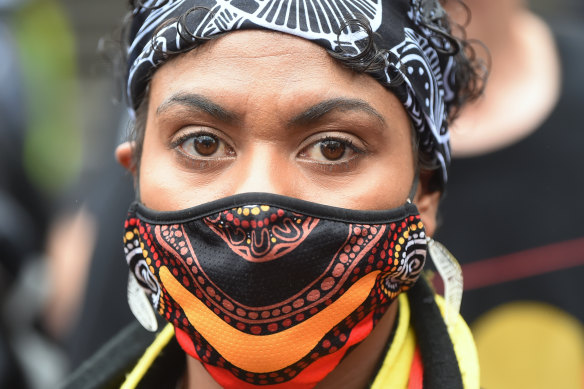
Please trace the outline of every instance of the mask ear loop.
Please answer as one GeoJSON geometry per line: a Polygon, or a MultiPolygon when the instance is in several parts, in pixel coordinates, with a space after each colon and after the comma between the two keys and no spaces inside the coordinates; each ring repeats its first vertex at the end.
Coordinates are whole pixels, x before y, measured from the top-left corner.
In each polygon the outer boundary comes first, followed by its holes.
{"type": "Polygon", "coordinates": [[[413,203],[418,186],[419,182],[419,167],[417,164],[416,167],[413,182],[410,191],[406,200],[407,203],[413,203]]]}
{"type": "MultiPolygon", "coordinates": [[[[449,332],[452,333],[453,326],[456,324],[460,309],[463,291],[463,277],[461,267],[456,259],[445,246],[429,237],[426,237],[429,254],[444,284],[444,297],[445,303],[444,313],[445,322],[449,332]]],[[[415,171],[414,180],[407,199],[407,203],[412,203],[418,187],[419,181],[419,167],[417,166],[415,171]]]]}

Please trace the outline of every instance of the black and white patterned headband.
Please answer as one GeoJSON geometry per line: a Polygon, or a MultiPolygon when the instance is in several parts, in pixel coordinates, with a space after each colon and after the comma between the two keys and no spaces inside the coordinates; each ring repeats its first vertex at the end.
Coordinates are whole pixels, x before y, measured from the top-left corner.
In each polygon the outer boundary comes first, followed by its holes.
{"type": "Polygon", "coordinates": [[[449,137],[447,119],[450,104],[454,98],[454,72],[456,64],[452,42],[425,23],[428,18],[436,20],[443,11],[437,1],[415,0],[146,0],[134,10],[132,24],[129,34],[127,92],[131,113],[138,108],[154,71],[167,60],[170,54],[187,51],[214,36],[235,30],[250,29],[264,29],[282,32],[304,38],[344,57],[354,57],[363,52],[371,38],[362,28],[355,28],[351,21],[365,21],[375,34],[375,41],[382,54],[381,65],[372,75],[397,96],[409,114],[418,135],[419,151],[439,170],[443,185],[447,179],[447,168],[450,162],[449,137]]]}

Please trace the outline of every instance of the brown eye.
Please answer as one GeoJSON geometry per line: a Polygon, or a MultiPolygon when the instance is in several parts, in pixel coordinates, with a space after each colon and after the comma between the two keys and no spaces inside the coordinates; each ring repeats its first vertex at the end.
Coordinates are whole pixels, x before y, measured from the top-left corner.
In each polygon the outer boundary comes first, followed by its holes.
{"type": "Polygon", "coordinates": [[[306,166],[316,167],[317,165],[328,173],[338,171],[347,171],[355,166],[361,156],[366,155],[367,150],[363,142],[358,139],[354,136],[342,135],[334,136],[327,136],[323,134],[318,134],[308,139],[306,143],[310,142],[310,144],[304,147],[297,155],[297,159],[304,163],[310,163],[306,166]]]}
{"type": "Polygon", "coordinates": [[[322,154],[326,159],[334,161],[339,159],[344,156],[346,148],[345,144],[337,140],[330,139],[332,140],[325,140],[320,143],[320,150],[322,154]]]}
{"type": "Polygon", "coordinates": [[[209,135],[199,135],[193,139],[193,147],[197,153],[203,156],[209,156],[213,154],[217,151],[219,147],[219,143],[218,139],[213,136],[209,135]]]}
{"type": "Polygon", "coordinates": [[[225,141],[211,133],[203,132],[198,133],[187,134],[179,138],[173,142],[174,147],[178,148],[184,153],[194,158],[202,159],[203,158],[230,158],[235,156],[235,152],[225,141]]]}

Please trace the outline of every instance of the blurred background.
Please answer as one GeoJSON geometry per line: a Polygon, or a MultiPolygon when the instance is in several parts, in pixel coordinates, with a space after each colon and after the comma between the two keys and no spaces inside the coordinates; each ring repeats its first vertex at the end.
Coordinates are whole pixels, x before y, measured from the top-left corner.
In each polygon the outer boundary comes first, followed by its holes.
{"type": "MultiPolygon", "coordinates": [[[[126,304],[127,269],[121,246],[122,223],[133,192],[131,177],[115,164],[113,149],[126,137],[129,121],[124,107],[116,63],[120,25],[128,3],[121,0],[0,0],[0,388],[53,388],[133,318],[126,304]]],[[[548,162],[552,176],[561,171],[569,175],[557,184],[550,184],[543,203],[526,202],[523,192],[506,193],[505,201],[493,209],[482,207],[488,215],[476,214],[470,223],[468,211],[459,204],[481,198],[487,204],[500,194],[483,190],[487,185],[495,186],[501,177],[496,170],[491,183],[466,177],[453,169],[452,184],[444,202],[443,227],[439,237],[459,259],[471,280],[464,298],[462,312],[476,334],[482,364],[483,388],[551,387],[584,388],[584,281],[584,262],[582,206],[573,206],[584,197],[584,163],[577,153],[584,145],[582,134],[582,122],[578,114],[584,106],[584,78],[572,75],[573,69],[580,69],[584,55],[584,2],[580,0],[532,0],[519,6],[526,6],[545,21],[557,46],[553,51],[560,65],[557,97],[549,99],[549,111],[513,144],[545,132],[538,128],[550,118],[562,117],[549,125],[568,128],[573,132],[558,132],[560,153],[566,156],[569,167],[548,162]],[[476,235],[488,243],[465,238],[461,245],[460,229],[470,230],[495,211],[512,215],[516,201],[529,205],[526,215],[549,215],[533,221],[517,216],[492,221],[492,225],[507,224],[512,234],[494,229],[490,233],[518,242],[517,235],[535,235],[518,227],[527,222],[542,232],[557,231],[558,239],[530,242],[489,252],[476,250],[481,244],[496,245],[484,228],[476,235]],[[543,255],[529,251],[524,260],[512,255],[545,246],[546,261],[559,264],[524,272],[512,269],[528,267],[529,259],[543,255]],[[550,215],[541,209],[553,206],[550,215]],[[490,271],[497,275],[480,277],[490,271]],[[573,146],[564,150],[561,143],[573,146]],[[552,246],[559,242],[569,246],[552,246]],[[509,277],[495,276],[514,273],[509,277]]],[[[515,163],[499,155],[500,148],[509,151],[509,144],[473,155],[459,155],[454,163],[476,172],[484,154],[503,162],[506,168],[515,163]]],[[[544,151],[529,149],[523,158],[540,159],[544,151]]],[[[489,22],[487,13],[475,12],[474,19],[489,22]]],[[[519,170],[511,175],[520,186],[523,173],[519,170]]],[[[500,2],[482,2],[484,7],[497,7],[500,2]]],[[[493,64],[504,58],[493,51],[493,64]]]]}

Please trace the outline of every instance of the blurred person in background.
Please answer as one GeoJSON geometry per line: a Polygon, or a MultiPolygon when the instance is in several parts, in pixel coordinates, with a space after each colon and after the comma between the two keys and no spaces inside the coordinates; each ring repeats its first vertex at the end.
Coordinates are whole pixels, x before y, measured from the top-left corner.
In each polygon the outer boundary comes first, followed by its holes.
{"type": "Polygon", "coordinates": [[[112,151],[124,136],[128,120],[121,107],[115,105],[111,65],[105,57],[112,53],[98,48],[99,36],[119,23],[124,7],[113,2],[66,1],[39,0],[13,3],[10,21],[11,28],[20,31],[19,49],[26,62],[22,83],[30,89],[29,104],[34,104],[26,119],[31,123],[21,135],[29,137],[29,162],[35,183],[46,196],[35,205],[48,213],[41,241],[36,249],[39,270],[30,282],[39,286],[38,296],[28,297],[29,316],[40,336],[50,340],[51,349],[32,357],[24,355],[27,379],[33,388],[53,387],[66,371],[74,368],[129,321],[131,314],[125,301],[119,302],[111,297],[125,294],[127,275],[117,281],[116,276],[126,269],[119,238],[127,205],[133,195],[133,188],[125,173],[112,156],[112,151]]]}
{"type": "Polygon", "coordinates": [[[129,119],[126,108],[118,102],[122,99],[119,85],[115,83],[117,74],[116,59],[119,54],[119,38],[111,34],[104,36],[104,31],[117,29],[126,9],[123,1],[114,0],[97,2],[75,0],[63,2],[72,19],[78,41],[80,69],[80,80],[84,93],[81,105],[84,141],[83,164],[79,179],[66,195],[62,212],[67,216],[61,234],[53,234],[49,250],[56,254],[54,277],[61,286],[52,295],[51,323],[66,353],[71,369],[75,368],[122,328],[132,321],[133,317],[124,298],[127,288],[127,268],[119,237],[123,227],[127,205],[134,197],[133,186],[127,171],[116,162],[112,151],[122,141],[126,139],[129,119]],[[72,269],[75,269],[76,279],[71,279],[72,269]]]}
{"type": "Polygon", "coordinates": [[[60,6],[54,1],[4,1],[0,2],[0,84],[0,242],[0,387],[39,388],[54,386],[65,372],[67,362],[45,320],[45,313],[54,289],[50,274],[52,260],[43,255],[48,232],[62,193],[75,180],[81,148],[79,141],[81,137],[76,120],[78,114],[75,103],[75,62],[72,33],[60,6]]]}
{"type": "MultiPolygon", "coordinates": [[[[584,146],[584,133],[581,118],[584,106],[584,23],[579,13],[566,14],[554,9],[559,3],[553,2],[538,5],[563,16],[548,23],[528,10],[525,1],[515,0],[486,1],[472,0],[467,2],[472,14],[467,37],[481,40],[488,47],[492,60],[490,79],[483,98],[465,108],[453,126],[452,143],[454,158],[449,178],[449,190],[440,206],[448,222],[439,228],[438,236],[462,262],[466,288],[462,308],[463,316],[471,323],[479,350],[482,384],[485,388],[584,388],[584,225],[581,219],[584,214],[584,162],[581,157],[584,146]]],[[[459,23],[464,23],[465,13],[455,6],[459,23]]]]}
{"type": "MultiPolygon", "coordinates": [[[[43,223],[34,222],[37,215],[31,214],[33,209],[39,209],[37,190],[32,190],[32,186],[23,169],[23,151],[25,123],[24,101],[20,73],[14,39],[6,22],[7,5],[0,5],[0,53],[2,60],[0,67],[0,81],[2,85],[0,89],[0,261],[0,307],[4,308],[6,299],[24,266],[31,256],[40,251],[43,233],[43,223]]],[[[24,373],[15,355],[14,344],[10,341],[11,331],[6,323],[2,309],[0,320],[0,387],[26,387],[24,373]]]]}
{"type": "MultiPolygon", "coordinates": [[[[43,227],[37,241],[21,242],[39,258],[34,263],[34,276],[28,276],[12,300],[23,301],[21,289],[28,293],[26,314],[27,323],[33,323],[43,341],[49,339],[49,349],[29,358],[30,347],[17,347],[27,351],[23,356],[27,378],[33,388],[53,387],[66,370],[73,369],[133,319],[126,301],[118,298],[126,292],[127,276],[119,237],[128,203],[133,197],[133,187],[126,171],[112,158],[112,150],[125,136],[128,119],[126,110],[115,102],[117,91],[113,84],[110,59],[112,47],[98,47],[103,32],[118,25],[124,10],[124,3],[112,1],[108,2],[33,0],[11,2],[5,15],[10,27],[18,33],[15,50],[27,65],[21,65],[22,79],[13,76],[19,72],[7,72],[7,84],[16,83],[27,92],[23,105],[34,105],[23,114],[28,126],[16,134],[24,138],[22,154],[26,148],[28,158],[14,162],[14,167],[25,166],[32,171],[19,178],[32,180],[31,186],[40,192],[41,199],[27,205],[27,210],[37,218],[34,228],[43,227]],[[32,297],[31,285],[36,286],[32,297]]],[[[14,197],[23,201],[36,192],[21,190],[14,197]]],[[[14,327],[23,334],[28,327],[17,320],[11,319],[14,327]]],[[[16,142],[2,142],[11,152],[20,151],[16,142]]],[[[18,107],[17,99],[6,89],[7,101],[18,107]]],[[[7,255],[1,258],[22,266],[20,259],[7,255]]],[[[22,113],[14,108],[12,114],[22,113]]]]}
{"type": "MultiPolygon", "coordinates": [[[[90,356],[109,339],[134,320],[124,296],[127,292],[127,270],[119,236],[122,230],[128,203],[134,198],[134,189],[126,171],[116,163],[110,152],[102,157],[106,162],[96,171],[91,174],[92,182],[85,180],[85,185],[76,191],[84,199],[83,218],[85,223],[90,222],[90,232],[94,235],[91,244],[79,247],[77,253],[87,260],[86,279],[79,284],[78,298],[70,310],[76,313],[71,315],[62,341],[73,369],[90,356]]],[[[122,139],[115,131],[111,133],[103,132],[112,142],[112,147],[122,139]]],[[[83,224],[82,229],[87,234],[87,224],[83,224]]],[[[123,116],[121,123],[127,123],[128,118],[123,116]]]]}

